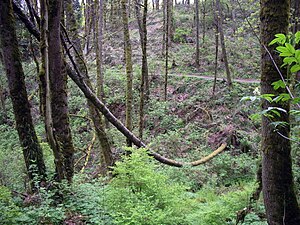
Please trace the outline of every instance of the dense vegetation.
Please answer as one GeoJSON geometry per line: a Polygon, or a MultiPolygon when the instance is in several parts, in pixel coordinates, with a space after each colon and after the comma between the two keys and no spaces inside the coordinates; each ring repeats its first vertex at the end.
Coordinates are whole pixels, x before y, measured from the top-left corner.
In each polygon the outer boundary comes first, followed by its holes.
{"type": "MultiPolygon", "coordinates": [[[[1,95],[5,102],[0,113],[0,224],[138,224],[145,225],[167,224],[171,225],[182,224],[201,225],[248,224],[259,225],[268,224],[262,197],[254,197],[260,194],[261,179],[259,169],[261,165],[261,118],[266,115],[260,109],[260,94],[260,45],[257,36],[259,20],[259,1],[240,0],[238,4],[234,1],[221,1],[224,35],[233,87],[228,88],[223,52],[218,52],[219,60],[215,68],[215,28],[216,18],[213,1],[200,1],[201,29],[199,66],[195,66],[195,54],[196,34],[193,4],[176,4],[173,8],[173,39],[169,45],[167,101],[164,101],[165,57],[162,53],[163,21],[163,10],[152,10],[149,1],[147,22],[149,83],[150,87],[149,95],[144,108],[144,118],[143,141],[147,144],[147,148],[126,147],[126,138],[112,125],[106,124],[105,128],[111,147],[115,164],[104,173],[102,147],[98,140],[87,99],[72,80],[68,79],[68,109],[74,147],[74,168],[75,172],[72,182],[56,179],[57,173],[54,155],[45,133],[45,124],[40,112],[40,102],[38,77],[33,55],[38,53],[39,44],[19,20],[16,21],[18,38],[33,122],[44,157],[47,181],[35,176],[33,182],[39,189],[32,191],[32,182],[29,180],[15,123],[12,103],[9,94],[7,81],[4,76],[0,77],[1,95]],[[149,151],[157,152],[165,157],[183,162],[189,162],[203,158],[219,147],[223,143],[227,144],[226,149],[212,159],[198,166],[170,167],[154,160],[149,151]],[[216,89],[213,94],[214,76],[217,70],[216,89]],[[40,185],[41,179],[46,185],[40,185]]],[[[110,15],[107,11],[103,42],[103,68],[105,103],[113,114],[125,124],[126,116],[126,92],[127,84],[123,36],[120,15],[110,15]]],[[[132,14],[129,20],[129,29],[131,38],[133,70],[132,77],[133,86],[132,133],[139,133],[141,66],[142,53],[138,26],[134,11],[134,2],[132,2],[132,14]]],[[[92,86],[96,88],[97,74],[96,47],[89,47],[84,55],[92,86]]],[[[298,142],[292,142],[292,151],[295,191],[299,199],[300,182],[298,142]]],[[[299,139],[299,114],[295,113],[291,120],[292,128],[292,139],[299,139]]],[[[0,75],[5,73],[4,65],[0,64],[0,75]]],[[[106,5],[108,12],[116,2],[106,5]]],[[[82,15],[80,24],[84,27],[85,19],[82,15]]]]}

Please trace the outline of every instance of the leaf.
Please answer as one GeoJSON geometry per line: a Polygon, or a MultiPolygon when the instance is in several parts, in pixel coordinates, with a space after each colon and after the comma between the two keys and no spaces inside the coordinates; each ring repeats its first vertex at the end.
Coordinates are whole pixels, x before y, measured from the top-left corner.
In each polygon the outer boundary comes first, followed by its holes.
{"type": "Polygon", "coordinates": [[[295,40],[296,44],[298,44],[300,40],[300,31],[296,32],[295,36],[295,40]]]}
{"type": "Polygon", "coordinates": [[[290,114],[293,115],[300,116],[300,110],[290,110],[290,114]]]}
{"type": "Polygon", "coordinates": [[[297,104],[300,103],[300,97],[295,97],[297,98],[292,99],[291,103],[293,104],[297,104]]]}
{"type": "Polygon", "coordinates": [[[295,48],[289,43],[285,43],[285,45],[288,50],[291,54],[295,54],[295,48]]]}
{"type": "Polygon", "coordinates": [[[295,53],[295,57],[298,63],[300,63],[300,50],[296,50],[295,53]]]}
{"type": "Polygon", "coordinates": [[[294,65],[290,68],[290,70],[293,74],[294,73],[299,71],[300,69],[300,65],[298,64],[296,64],[294,65]]]}
{"type": "Polygon", "coordinates": [[[287,47],[281,46],[279,46],[275,49],[281,53],[289,53],[289,49],[288,51],[287,47]]]}
{"type": "Polygon", "coordinates": [[[272,102],[273,101],[272,97],[276,96],[273,94],[262,94],[260,97],[263,99],[267,100],[268,102],[272,102]]]}
{"type": "Polygon", "coordinates": [[[286,87],[285,83],[281,80],[279,80],[277,81],[272,83],[272,85],[274,89],[274,90],[278,90],[280,88],[285,88],[286,87]]]}
{"type": "Polygon", "coordinates": [[[261,119],[261,114],[257,113],[253,114],[252,113],[249,117],[252,121],[256,121],[260,119],[261,119]]]}
{"type": "Polygon", "coordinates": [[[284,44],[286,41],[286,36],[283,34],[276,34],[275,36],[276,38],[272,40],[269,44],[270,45],[272,45],[276,43],[284,44]]]}
{"type": "Polygon", "coordinates": [[[256,96],[246,96],[242,97],[243,98],[239,101],[252,101],[252,102],[258,99],[256,96]]]}
{"type": "Polygon", "coordinates": [[[281,101],[283,102],[288,101],[291,99],[290,95],[286,93],[283,93],[281,94],[272,100],[277,103],[281,101]]]}
{"type": "Polygon", "coordinates": [[[269,124],[272,125],[276,128],[283,128],[288,126],[289,124],[289,123],[282,121],[275,121],[277,122],[273,122],[269,124]]]}
{"type": "MultiPolygon", "coordinates": [[[[294,57],[285,57],[283,60],[284,63],[290,65],[294,62],[297,62],[297,59],[294,57]]],[[[299,50],[296,51],[299,51],[300,52],[299,50]]]]}

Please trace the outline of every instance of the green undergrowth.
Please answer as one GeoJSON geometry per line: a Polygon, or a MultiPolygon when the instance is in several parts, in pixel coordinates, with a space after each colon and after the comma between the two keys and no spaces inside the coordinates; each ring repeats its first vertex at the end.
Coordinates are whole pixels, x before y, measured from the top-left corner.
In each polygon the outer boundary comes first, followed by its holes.
{"type": "MultiPolygon", "coordinates": [[[[170,171],[162,169],[147,153],[146,149],[126,149],[132,152],[130,156],[125,156],[115,166],[113,171],[114,177],[108,182],[102,179],[86,182],[86,176],[76,176],[72,185],[61,184],[59,189],[41,189],[39,193],[28,197],[26,201],[22,200],[18,197],[13,197],[8,189],[2,186],[0,188],[0,202],[1,214],[2,224],[58,224],[76,222],[82,224],[119,224],[146,225],[167,224],[174,225],[178,224],[214,225],[235,224],[236,212],[247,206],[251,194],[257,186],[251,181],[234,183],[228,187],[220,187],[213,183],[206,183],[196,191],[192,191],[190,184],[183,179],[179,181],[172,178],[170,171]],[[63,193],[64,197],[57,201],[57,193],[63,193]]],[[[263,209],[259,201],[255,206],[251,214],[247,215],[245,224],[266,224],[261,222],[258,216],[263,209]]]]}

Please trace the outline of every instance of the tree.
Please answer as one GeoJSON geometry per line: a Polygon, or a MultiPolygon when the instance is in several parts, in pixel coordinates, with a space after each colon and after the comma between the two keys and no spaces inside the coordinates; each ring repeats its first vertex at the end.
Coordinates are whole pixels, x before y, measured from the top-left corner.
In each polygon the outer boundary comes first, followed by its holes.
{"type": "Polygon", "coordinates": [[[225,40],[223,28],[223,17],[220,5],[220,0],[216,0],[216,10],[218,13],[218,29],[220,36],[220,40],[221,44],[222,54],[224,62],[226,73],[227,82],[227,86],[230,88],[232,87],[232,83],[231,78],[228,61],[227,56],[226,48],[225,44],[225,40]]]}
{"type": "MultiPolygon", "coordinates": [[[[71,37],[71,41],[75,49],[74,53],[76,62],[78,66],[79,71],[83,74],[85,81],[91,90],[93,89],[85,63],[84,56],[78,30],[78,24],[75,17],[75,11],[71,0],[66,1],[67,10],[66,14],[67,22],[67,26],[72,38],[71,37]]],[[[103,172],[104,173],[107,171],[108,167],[113,165],[113,159],[111,150],[108,138],[104,128],[104,124],[102,120],[101,116],[98,110],[94,107],[92,103],[88,100],[87,102],[89,113],[93,122],[95,129],[101,148],[101,160],[103,172]]],[[[102,43],[100,44],[101,39],[97,37],[103,34],[97,31],[100,30],[100,25],[96,31],[96,48],[97,78],[97,85],[98,95],[101,100],[105,99],[104,98],[103,82],[102,61],[102,43]]],[[[95,22],[100,23],[100,22],[100,18],[95,22]]],[[[104,4],[102,0],[100,0],[100,4],[104,4]]],[[[94,4],[98,4],[97,0],[94,4]]],[[[103,16],[101,15],[98,16],[101,17],[103,16]]]]}
{"type": "MultiPolygon", "coordinates": [[[[292,164],[291,159],[291,144],[289,139],[284,137],[289,137],[290,129],[290,125],[278,127],[277,133],[274,129],[269,118],[263,116],[262,123],[262,141],[261,145],[262,155],[262,176],[264,201],[268,223],[271,225],[296,225],[300,224],[300,213],[296,197],[293,188],[292,164]]],[[[260,13],[261,27],[261,41],[262,45],[261,62],[261,94],[278,94],[288,92],[284,87],[275,91],[272,86],[272,83],[281,79],[278,72],[270,59],[271,55],[277,65],[281,65],[282,61],[274,51],[274,47],[269,47],[267,52],[267,47],[276,33],[288,33],[289,20],[290,0],[261,0],[261,9],[260,13]]],[[[289,118],[288,114],[290,106],[288,102],[282,103],[283,102],[273,103],[263,100],[262,105],[263,111],[269,107],[280,107],[288,112],[284,113],[274,119],[278,121],[289,123],[289,118]]],[[[287,79],[287,72],[282,70],[281,72],[284,78],[287,79]]]]}
{"type": "MultiPolygon", "coordinates": [[[[132,81],[133,77],[132,60],[132,53],[130,37],[129,31],[128,20],[127,9],[126,5],[127,1],[125,0],[121,0],[122,18],[123,22],[124,42],[124,48],[126,68],[127,85],[126,90],[126,120],[125,124],[129,131],[132,131],[132,114],[133,94],[133,85],[132,81]]],[[[127,139],[127,144],[128,146],[132,146],[132,144],[131,140],[127,139]]]]}
{"type": "Polygon", "coordinates": [[[199,1],[197,0],[195,2],[195,7],[196,23],[196,56],[195,63],[198,68],[199,66],[199,59],[200,55],[199,50],[199,28],[200,24],[199,23],[199,1]]]}
{"type": "Polygon", "coordinates": [[[30,110],[30,106],[25,85],[24,74],[21,62],[14,21],[12,3],[10,0],[2,0],[0,3],[0,30],[1,48],[3,56],[3,60],[6,70],[6,74],[8,81],[9,88],[12,101],[16,124],[16,128],[18,133],[20,142],[23,149],[23,153],[28,175],[31,181],[36,177],[45,178],[45,167],[42,150],[38,142],[38,141],[33,124],[30,110]]]}
{"type": "Polygon", "coordinates": [[[59,171],[57,179],[59,180],[66,179],[71,183],[74,172],[74,148],[69,123],[67,93],[66,89],[67,87],[67,76],[62,51],[61,45],[60,30],[61,32],[60,26],[62,11],[62,2],[58,0],[51,0],[49,3],[49,75],[50,79],[51,101],[51,107],[53,123],[53,131],[58,151],[57,155],[60,159],[63,165],[61,166],[62,171],[59,171]]]}
{"type": "Polygon", "coordinates": [[[142,140],[143,133],[144,121],[144,106],[145,98],[148,99],[149,95],[149,78],[148,73],[147,52],[147,23],[146,25],[147,19],[148,1],[144,0],[143,5],[143,17],[141,20],[140,9],[140,2],[136,1],[136,8],[135,6],[137,20],[138,22],[140,38],[142,53],[142,72],[140,88],[140,100],[139,117],[140,115],[139,122],[139,136],[142,140]]]}

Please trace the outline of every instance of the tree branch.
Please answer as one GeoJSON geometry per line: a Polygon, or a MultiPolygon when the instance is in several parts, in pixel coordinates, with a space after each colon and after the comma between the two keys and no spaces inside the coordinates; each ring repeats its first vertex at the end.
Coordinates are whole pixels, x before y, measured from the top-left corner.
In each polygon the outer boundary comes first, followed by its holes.
{"type": "MultiPolygon", "coordinates": [[[[62,45],[63,45],[75,71],[74,71],[70,65],[66,62],[66,67],[68,76],[72,79],[81,90],[87,99],[89,99],[94,105],[107,119],[110,122],[127,138],[134,144],[138,147],[148,148],[144,142],[143,142],[124,126],[121,121],[116,118],[104,104],[92,91],[85,83],[83,78],[80,73],[74,60],[64,40],[62,39],[62,45]]],[[[192,162],[187,163],[181,162],[176,161],[165,157],[153,151],[149,150],[149,155],[156,159],[158,161],[165,164],[172,166],[178,167],[182,167],[186,165],[191,166],[197,166],[206,162],[210,160],[220,153],[226,148],[227,144],[223,143],[220,147],[209,155],[199,160],[192,162]]],[[[17,5],[13,2],[14,9],[15,13],[19,16],[20,20],[24,23],[29,32],[39,41],[40,39],[40,33],[38,29],[31,23],[27,17],[17,5]]]]}

